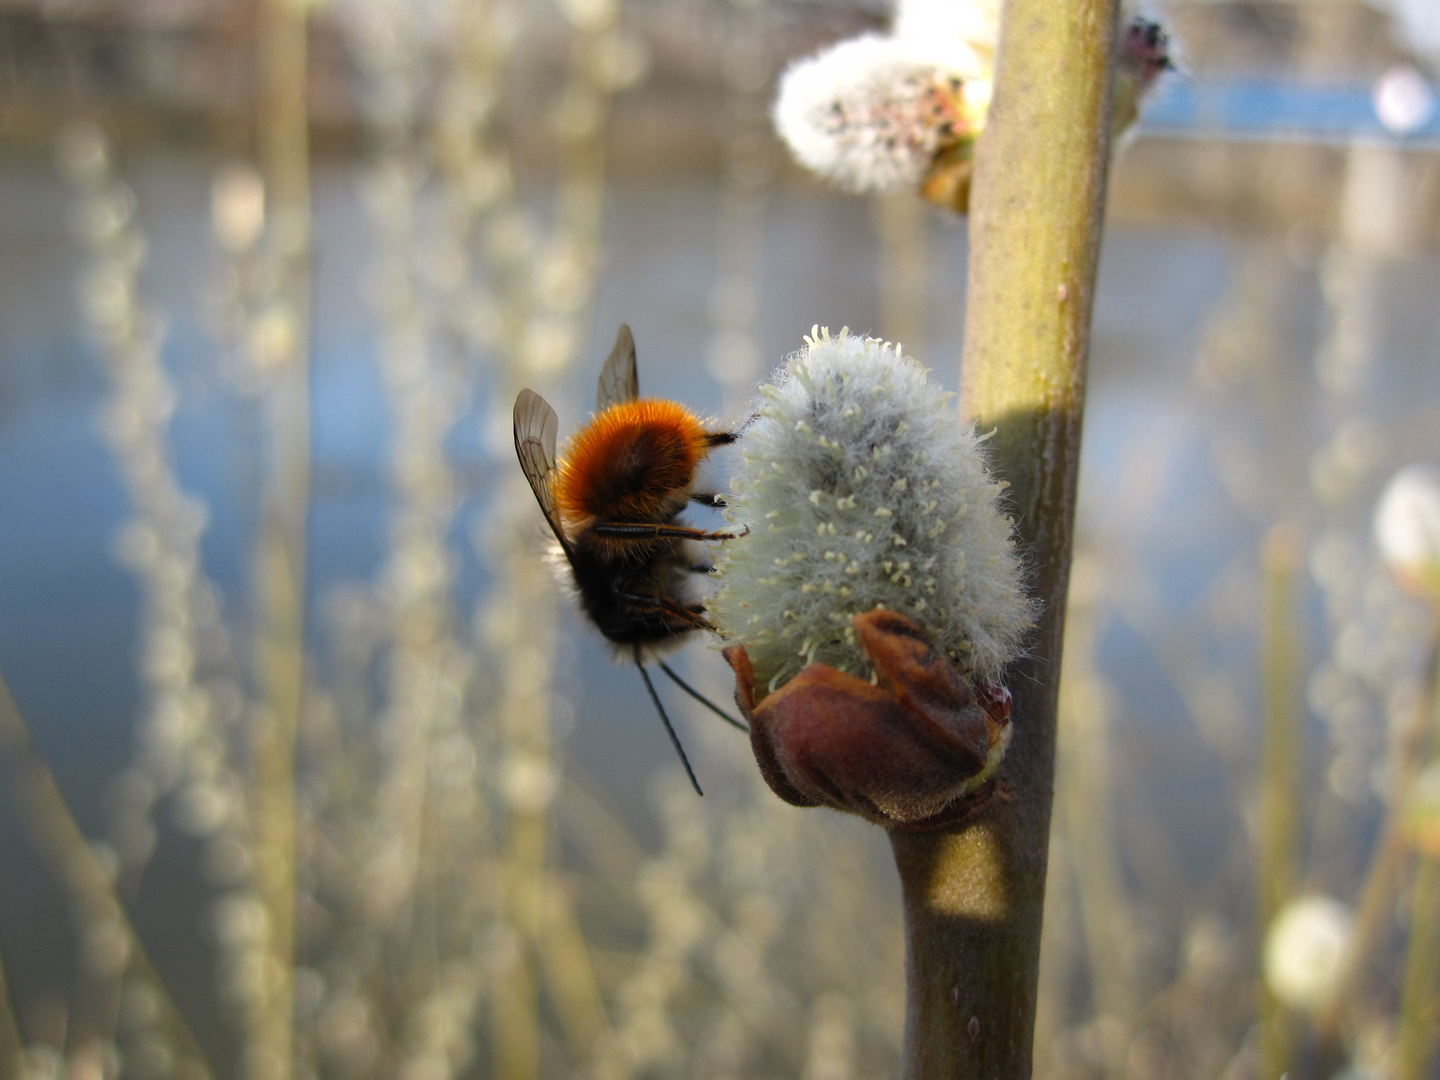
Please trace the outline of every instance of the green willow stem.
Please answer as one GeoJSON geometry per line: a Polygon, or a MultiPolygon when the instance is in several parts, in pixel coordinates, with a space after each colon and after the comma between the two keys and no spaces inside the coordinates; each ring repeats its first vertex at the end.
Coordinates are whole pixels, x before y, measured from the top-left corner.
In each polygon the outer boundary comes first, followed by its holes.
{"type": "Polygon", "coordinates": [[[1108,119],[1118,6],[1116,0],[1006,0],[988,128],[978,144],[973,195],[961,412],[983,429],[997,429],[991,444],[993,468],[1011,484],[1013,509],[1042,611],[1029,655],[1013,672],[1015,739],[999,775],[1008,797],[959,827],[928,833],[891,835],[903,888],[907,941],[906,1080],[946,1080],[975,1077],[1016,1080],[1030,1075],[1055,754],[1055,722],[1092,307],[1109,159],[1108,119]]]}
{"type": "Polygon", "coordinates": [[[1426,693],[1419,699],[1395,749],[1394,787],[1384,823],[1359,894],[1355,924],[1337,987],[1317,1015],[1315,1025],[1322,1060],[1337,1064],[1343,1059],[1342,1023],[1367,996],[1366,968],[1383,940],[1410,852],[1406,829],[1405,814],[1411,792],[1430,745],[1440,741],[1440,610],[1433,622],[1426,666],[1426,693]]]}

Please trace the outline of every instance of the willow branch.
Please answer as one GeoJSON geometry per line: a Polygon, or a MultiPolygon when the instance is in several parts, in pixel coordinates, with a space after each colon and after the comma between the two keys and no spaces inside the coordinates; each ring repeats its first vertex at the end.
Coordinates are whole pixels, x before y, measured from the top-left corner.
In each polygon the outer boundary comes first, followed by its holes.
{"type": "Polygon", "coordinates": [[[1089,332],[1107,172],[1111,66],[1117,22],[1117,0],[1006,0],[988,128],[979,143],[972,199],[962,411],[984,429],[994,428],[992,466],[1013,488],[1012,506],[1043,610],[1029,656],[1012,674],[1016,736],[1000,775],[1014,797],[954,829],[924,834],[891,834],[905,895],[908,966],[906,1076],[912,1080],[969,1077],[1022,1078],[1030,1075],[1041,925],[1053,783],[1057,691],[1071,550],[1089,332]]]}

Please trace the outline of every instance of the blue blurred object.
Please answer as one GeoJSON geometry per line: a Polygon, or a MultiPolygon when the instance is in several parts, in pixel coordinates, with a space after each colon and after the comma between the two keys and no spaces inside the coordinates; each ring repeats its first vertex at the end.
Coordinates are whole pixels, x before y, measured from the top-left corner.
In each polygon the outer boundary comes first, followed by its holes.
{"type": "MultiPolygon", "coordinates": [[[[1142,135],[1204,139],[1258,140],[1345,144],[1358,139],[1379,140],[1416,148],[1440,147],[1440,110],[1430,107],[1424,120],[1403,134],[1386,127],[1377,112],[1375,89],[1368,85],[1331,85],[1259,80],[1193,80],[1173,76],[1163,80],[1145,107],[1137,131],[1142,135]]],[[[1435,88],[1430,88],[1431,103],[1437,98],[1435,88]]]]}

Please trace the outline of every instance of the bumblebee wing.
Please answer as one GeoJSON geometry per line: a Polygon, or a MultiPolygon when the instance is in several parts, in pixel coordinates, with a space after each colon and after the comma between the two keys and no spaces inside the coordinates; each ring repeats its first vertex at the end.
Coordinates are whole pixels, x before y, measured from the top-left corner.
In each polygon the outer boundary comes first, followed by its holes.
{"type": "Polygon", "coordinates": [[[517,397],[514,409],[514,441],[519,462],[545,517],[566,555],[573,560],[572,548],[561,527],[558,508],[552,486],[557,470],[555,450],[559,419],[552,407],[539,394],[524,388],[517,397]]]}
{"type": "Polygon", "coordinates": [[[598,382],[597,407],[601,412],[612,405],[632,401],[639,397],[635,346],[633,336],[628,324],[621,324],[614,347],[603,367],[598,382]]]}

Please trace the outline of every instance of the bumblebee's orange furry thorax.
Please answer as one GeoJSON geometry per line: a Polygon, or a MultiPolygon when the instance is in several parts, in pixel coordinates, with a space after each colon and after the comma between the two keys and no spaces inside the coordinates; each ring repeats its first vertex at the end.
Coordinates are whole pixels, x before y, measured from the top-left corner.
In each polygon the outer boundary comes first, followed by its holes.
{"type": "Polygon", "coordinates": [[[559,475],[555,490],[561,511],[569,519],[588,517],[624,521],[651,521],[677,493],[688,493],[697,464],[710,451],[710,434],[696,416],[679,403],[661,399],[639,399],[610,406],[572,436],[559,460],[559,475]]]}

